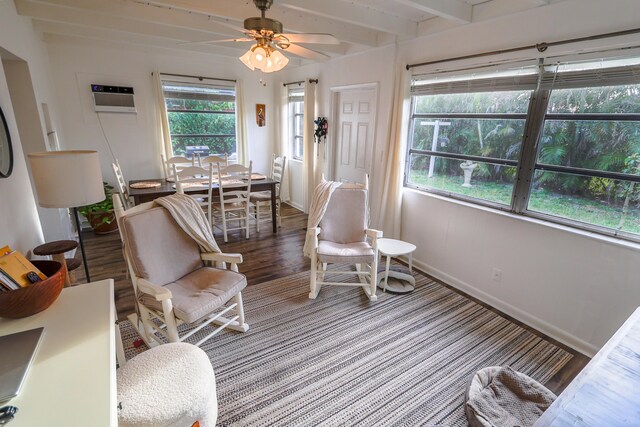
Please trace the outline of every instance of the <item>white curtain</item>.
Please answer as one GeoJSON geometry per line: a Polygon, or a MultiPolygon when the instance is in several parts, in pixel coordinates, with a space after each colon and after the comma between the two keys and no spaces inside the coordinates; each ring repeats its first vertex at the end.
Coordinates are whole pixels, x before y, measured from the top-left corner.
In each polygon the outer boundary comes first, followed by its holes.
{"type": "Polygon", "coordinates": [[[240,80],[237,80],[235,85],[236,113],[236,145],[238,163],[247,166],[249,165],[250,157],[248,145],[247,128],[246,117],[247,119],[247,113],[245,107],[245,101],[243,95],[243,88],[240,80]]]}
{"type": "Polygon", "coordinates": [[[286,202],[291,199],[290,194],[289,182],[290,178],[290,161],[292,158],[292,153],[290,149],[290,121],[288,87],[284,86],[280,86],[279,108],[278,110],[280,115],[279,119],[280,125],[279,130],[276,134],[276,138],[279,143],[274,144],[275,146],[276,155],[283,156],[287,155],[287,162],[285,174],[280,185],[280,193],[281,201],[286,202]]]}
{"type": "Polygon", "coordinates": [[[387,146],[384,176],[385,176],[382,192],[381,202],[378,207],[377,222],[377,227],[382,228],[385,237],[400,238],[401,228],[401,210],[403,182],[403,172],[405,159],[408,127],[408,119],[410,111],[410,72],[402,65],[397,68],[394,78],[394,93],[393,104],[391,112],[387,146]]]}
{"type": "Polygon", "coordinates": [[[159,124],[159,142],[161,146],[160,152],[164,154],[166,160],[173,156],[173,150],[172,148],[170,131],[166,106],[161,77],[160,72],[154,71],[152,74],[153,81],[156,98],[156,113],[157,121],[159,124]]]}
{"type": "Polygon", "coordinates": [[[305,79],[304,102],[304,126],[303,141],[304,139],[303,169],[304,207],[305,213],[308,213],[311,199],[314,191],[315,181],[315,160],[316,156],[315,151],[314,135],[315,105],[315,93],[316,85],[305,79]]]}

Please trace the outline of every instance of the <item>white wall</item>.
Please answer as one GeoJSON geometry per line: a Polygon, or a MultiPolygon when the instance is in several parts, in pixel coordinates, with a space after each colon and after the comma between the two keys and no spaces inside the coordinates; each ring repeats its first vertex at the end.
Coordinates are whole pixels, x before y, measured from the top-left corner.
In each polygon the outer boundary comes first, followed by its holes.
{"type": "MultiPolygon", "coordinates": [[[[19,104],[20,100],[11,100],[4,70],[0,66],[0,103],[7,118],[13,142],[14,154],[14,171],[11,177],[0,180],[0,234],[3,242],[26,254],[35,246],[43,242],[69,237],[71,232],[68,217],[65,210],[38,208],[35,201],[24,153],[27,149],[23,144],[17,129],[12,102],[19,104]]],[[[30,20],[17,15],[13,2],[9,0],[0,0],[0,47],[28,64],[29,71],[37,104],[46,103],[50,106],[53,125],[59,130],[59,123],[56,115],[55,100],[52,95],[48,57],[44,44],[32,29],[30,20]]],[[[41,109],[38,116],[31,125],[40,129],[41,136],[40,141],[45,141],[42,113],[41,109]]],[[[28,151],[44,151],[46,146],[29,145],[28,151]]]]}
{"type": "MultiPolygon", "coordinates": [[[[590,355],[600,348],[640,302],[640,249],[635,245],[574,231],[539,221],[534,221],[405,189],[402,208],[402,238],[418,246],[414,258],[419,265],[430,273],[583,352],[590,355]],[[493,266],[503,271],[501,283],[491,280],[493,266]]],[[[403,64],[440,59],[500,49],[609,32],[638,27],[638,4],[637,0],[618,0],[611,2],[592,0],[568,0],[563,2],[480,23],[465,26],[400,44],[397,63],[393,61],[394,47],[338,59],[325,64],[289,70],[280,76],[283,82],[316,76],[320,79],[317,96],[319,108],[318,115],[330,115],[330,87],[368,82],[379,82],[378,122],[372,175],[374,196],[384,179],[380,162],[387,147],[394,68],[403,64]]],[[[619,44],[638,44],[637,36],[548,49],[547,54],[571,53],[594,46],[615,46],[619,44]]],[[[520,58],[535,55],[533,51],[509,55],[520,58]]],[[[374,225],[378,200],[372,199],[374,225]]]]}
{"type": "MultiPolygon", "coordinates": [[[[394,61],[379,61],[379,57],[394,58],[396,48],[393,44],[367,52],[335,59],[328,63],[311,65],[288,70],[278,76],[280,82],[297,81],[312,78],[319,78],[316,90],[316,116],[328,117],[329,125],[326,154],[330,153],[334,142],[335,121],[333,118],[332,89],[373,83],[377,85],[378,97],[376,124],[371,170],[378,171],[383,168],[384,152],[387,148],[388,138],[389,118],[392,102],[394,61]]],[[[302,165],[300,161],[290,167],[291,179],[291,193],[294,204],[301,206],[304,195],[302,187],[302,165]]],[[[384,177],[381,173],[372,173],[371,180],[372,207],[379,205],[379,195],[384,177]]],[[[330,169],[330,158],[326,158],[324,167],[327,177],[330,169]]],[[[372,218],[376,218],[377,213],[372,208],[372,218]]]]}
{"type": "MultiPolygon", "coordinates": [[[[418,245],[415,257],[427,271],[495,306],[523,321],[587,354],[597,351],[640,303],[640,249],[637,245],[621,244],[614,240],[578,233],[537,221],[532,221],[412,191],[404,191],[402,212],[402,238],[418,245]],[[496,283],[490,278],[493,266],[503,270],[502,282],[496,283]]],[[[408,63],[458,56],[478,52],[609,32],[638,27],[638,2],[631,0],[608,2],[592,0],[569,0],[560,3],[484,23],[476,24],[407,43],[401,47],[401,58],[408,63]]],[[[628,39],[606,40],[597,43],[581,44],[580,48],[628,43],[628,39]]],[[[574,53],[577,49],[575,45],[550,49],[546,54],[574,53]]],[[[522,57],[523,52],[513,56],[522,57]]]]}
{"type": "Polygon", "coordinates": [[[103,178],[114,185],[115,179],[111,166],[113,160],[94,111],[90,83],[130,86],[134,87],[137,114],[100,113],[100,118],[114,155],[119,160],[126,180],[163,177],[160,158],[161,145],[157,131],[155,103],[151,72],[160,72],[242,80],[249,139],[249,159],[253,161],[254,171],[268,172],[273,147],[274,117],[274,105],[270,79],[266,88],[259,83],[260,75],[251,72],[236,58],[137,47],[132,45],[93,41],[57,36],[47,36],[47,45],[51,59],[53,78],[62,109],[62,118],[66,137],[63,142],[66,148],[98,150],[100,155],[103,178]],[[255,103],[267,104],[267,126],[259,128],[255,119],[255,103]]]}
{"type": "Polygon", "coordinates": [[[0,66],[0,104],[8,124],[13,146],[14,165],[12,175],[8,178],[0,179],[0,197],[2,201],[0,205],[0,235],[2,239],[0,246],[7,244],[13,249],[26,253],[42,242],[44,238],[40,224],[34,196],[31,187],[27,168],[10,100],[9,93],[5,78],[3,67],[0,66]]]}

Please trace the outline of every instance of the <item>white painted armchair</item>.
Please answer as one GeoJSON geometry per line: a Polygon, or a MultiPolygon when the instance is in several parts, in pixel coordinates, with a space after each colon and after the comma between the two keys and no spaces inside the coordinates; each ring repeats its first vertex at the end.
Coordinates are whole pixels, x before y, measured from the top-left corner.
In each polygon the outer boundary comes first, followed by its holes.
{"type": "Polygon", "coordinates": [[[198,346],[225,328],[243,332],[247,331],[249,326],[245,321],[241,292],[247,285],[245,276],[239,273],[237,265],[242,262],[242,254],[201,253],[198,245],[175,221],[166,209],[149,202],[124,211],[119,198],[115,194],[113,199],[121,236],[125,246],[125,255],[135,292],[137,313],[128,317],[148,346],[162,344],[161,336],[170,342],[181,342],[209,325],[219,325],[196,342],[198,346]],[[189,332],[179,335],[178,327],[181,323],[195,325],[189,332]]]}
{"type": "Polygon", "coordinates": [[[330,285],[362,287],[370,301],[376,301],[377,271],[378,258],[377,239],[382,238],[382,231],[367,228],[368,214],[368,179],[365,179],[365,184],[343,184],[334,190],[324,215],[318,227],[308,229],[309,238],[312,239],[311,254],[311,277],[309,298],[315,299],[323,285],[330,285]],[[359,282],[333,282],[325,281],[325,274],[338,274],[356,276],[359,282]],[[327,271],[328,263],[355,265],[357,270],[353,271],[345,269],[327,271]]]}

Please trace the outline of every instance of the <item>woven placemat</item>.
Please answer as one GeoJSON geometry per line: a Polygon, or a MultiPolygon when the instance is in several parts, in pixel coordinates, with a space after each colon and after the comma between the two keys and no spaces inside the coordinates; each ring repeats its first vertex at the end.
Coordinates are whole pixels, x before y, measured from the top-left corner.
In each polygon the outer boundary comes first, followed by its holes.
{"type": "MultiPolygon", "coordinates": [[[[209,180],[205,181],[193,182],[184,182],[182,183],[183,189],[188,188],[208,188],[209,184],[209,180]]],[[[173,184],[172,188],[176,188],[178,184],[173,184]]]]}
{"type": "Polygon", "coordinates": [[[152,181],[147,181],[143,182],[139,182],[130,184],[130,188],[137,189],[147,189],[156,188],[161,186],[161,183],[152,181]]]}
{"type": "Polygon", "coordinates": [[[251,177],[252,180],[263,180],[267,178],[265,175],[259,174],[252,174],[251,177]]]}

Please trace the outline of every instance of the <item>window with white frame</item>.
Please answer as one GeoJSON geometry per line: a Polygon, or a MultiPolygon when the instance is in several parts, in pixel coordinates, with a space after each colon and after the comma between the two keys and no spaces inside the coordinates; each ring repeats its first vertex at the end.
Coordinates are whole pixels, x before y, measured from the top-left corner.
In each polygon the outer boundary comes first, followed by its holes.
{"type": "Polygon", "coordinates": [[[191,157],[195,154],[205,155],[222,155],[226,154],[231,158],[235,158],[237,150],[236,144],[235,87],[229,86],[163,81],[162,85],[166,104],[173,151],[173,155],[191,157]]]}
{"type": "Polygon", "coordinates": [[[289,89],[288,95],[289,111],[289,121],[290,145],[291,155],[293,159],[299,160],[303,160],[304,141],[303,137],[304,125],[304,89],[300,88],[296,88],[294,89],[289,89]]]}
{"type": "Polygon", "coordinates": [[[640,241],[640,77],[640,60],[556,65],[499,74],[469,78],[429,79],[425,76],[414,78],[405,185],[414,188],[593,231],[640,241]]]}

